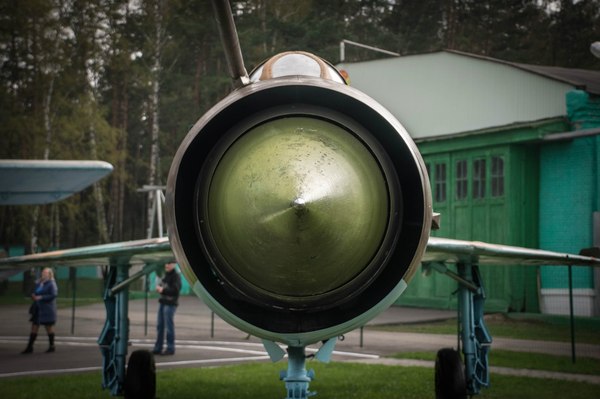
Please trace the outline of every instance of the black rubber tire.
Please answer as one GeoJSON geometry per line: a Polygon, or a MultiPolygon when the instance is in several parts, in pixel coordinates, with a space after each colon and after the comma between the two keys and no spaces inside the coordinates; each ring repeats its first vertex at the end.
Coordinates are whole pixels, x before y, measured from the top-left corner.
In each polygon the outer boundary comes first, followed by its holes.
{"type": "Polygon", "coordinates": [[[451,348],[445,348],[438,351],[435,364],[435,389],[436,399],[464,399],[467,397],[466,392],[466,381],[462,361],[459,353],[455,350],[451,348]]]}
{"type": "Polygon", "coordinates": [[[126,375],[124,383],[124,399],[155,399],[156,393],[156,377],[154,356],[149,350],[137,350],[132,352],[129,358],[126,375]]]}

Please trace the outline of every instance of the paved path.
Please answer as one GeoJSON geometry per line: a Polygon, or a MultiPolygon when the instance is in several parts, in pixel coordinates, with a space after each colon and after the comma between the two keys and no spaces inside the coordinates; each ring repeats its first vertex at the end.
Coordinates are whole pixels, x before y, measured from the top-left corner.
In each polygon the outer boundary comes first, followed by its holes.
{"type": "MultiPolygon", "coordinates": [[[[6,305],[0,306],[2,324],[0,324],[0,379],[23,375],[30,375],[99,370],[102,360],[96,341],[105,321],[105,309],[102,303],[78,307],[72,324],[72,310],[68,308],[59,309],[59,322],[56,326],[57,352],[46,355],[47,339],[42,329],[35,347],[35,352],[29,356],[20,354],[26,343],[29,327],[26,303],[22,305],[6,305]]],[[[260,340],[230,326],[217,317],[195,296],[182,297],[176,316],[177,352],[175,356],[157,357],[157,368],[217,365],[253,361],[269,361],[260,340]]],[[[405,351],[430,351],[434,353],[442,347],[456,347],[456,335],[395,333],[366,328],[345,334],[343,341],[337,343],[334,361],[373,362],[383,364],[432,367],[432,362],[388,359],[384,356],[405,351]]],[[[151,348],[153,342],[157,304],[156,298],[147,302],[147,321],[145,300],[132,300],[129,307],[131,351],[140,348],[151,348]]],[[[407,323],[441,320],[455,317],[455,311],[392,307],[370,322],[369,325],[407,323]]],[[[570,345],[565,343],[530,341],[495,338],[493,348],[566,355],[570,355],[570,345]]],[[[574,379],[599,384],[598,378],[594,376],[580,376],[562,373],[544,373],[544,378],[574,379]]],[[[578,355],[600,358],[600,346],[577,344],[578,355]]],[[[537,372],[500,368],[493,368],[491,372],[533,376],[542,376],[537,372]]],[[[316,346],[307,349],[317,351],[316,346]]]]}

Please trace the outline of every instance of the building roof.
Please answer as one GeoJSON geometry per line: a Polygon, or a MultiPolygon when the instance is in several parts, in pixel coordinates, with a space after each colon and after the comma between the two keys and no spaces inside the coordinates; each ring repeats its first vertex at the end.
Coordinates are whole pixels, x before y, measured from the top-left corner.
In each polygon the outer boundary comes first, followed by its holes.
{"type": "Polygon", "coordinates": [[[557,80],[574,86],[579,89],[595,95],[600,95],[600,71],[572,68],[568,68],[552,66],[548,66],[510,62],[498,59],[452,50],[443,50],[443,51],[472,57],[505,64],[549,78],[557,80]]]}
{"type": "Polygon", "coordinates": [[[515,64],[517,67],[537,73],[541,75],[568,83],[572,83],[580,89],[595,95],[600,95],[600,71],[595,71],[580,69],[574,69],[558,67],[544,66],[521,64],[515,64]]]}
{"type": "Polygon", "coordinates": [[[476,134],[484,130],[497,129],[539,121],[567,120],[566,94],[574,90],[584,90],[593,95],[600,95],[600,71],[585,70],[522,64],[451,50],[445,50],[436,52],[397,57],[354,63],[344,63],[337,66],[349,73],[350,85],[372,97],[394,114],[415,140],[436,139],[455,135],[476,134]]]}

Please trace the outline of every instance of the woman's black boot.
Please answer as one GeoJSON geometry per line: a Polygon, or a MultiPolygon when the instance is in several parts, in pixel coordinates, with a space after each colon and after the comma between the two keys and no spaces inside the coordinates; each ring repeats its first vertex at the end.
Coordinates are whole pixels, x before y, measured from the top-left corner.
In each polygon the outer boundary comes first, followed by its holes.
{"type": "Polygon", "coordinates": [[[20,353],[23,354],[29,354],[33,352],[33,345],[36,339],[37,335],[38,334],[32,333],[30,333],[29,340],[28,344],[25,350],[20,353]]]}
{"type": "Polygon", "coordinates": [[[49,343],[49,347],[46,352],[47,353],[55,352],[54,339],[55,335],[54,333],[50,333],[49,335],[48,333],[49,343]]]}

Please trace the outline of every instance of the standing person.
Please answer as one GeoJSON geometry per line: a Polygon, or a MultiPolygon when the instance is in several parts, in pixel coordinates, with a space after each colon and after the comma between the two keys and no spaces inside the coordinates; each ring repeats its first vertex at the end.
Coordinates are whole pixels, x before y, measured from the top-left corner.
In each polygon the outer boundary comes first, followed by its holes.
{"type": "Polygon", "coordinates": [[[32,324],[28,345],[22,354],[29,354],[33,352],[33,346],[37,336],[40,325],[44,325],[49,339],[49,347],[46,351],[47,354],[55,351],[54,340],[55,336],[53,328],[57,317],[56,299],[58,292],[57,285],[54,278],[54,274],[51,268],[47,267],[42,270],[41,278],[36,283],[34,291],[31,296],[34,301],[30,308],[30,312],[31,316],[30,320],[32,324]]]}
{"type": "Polygon", "coordinates": [[[175,336],[174,317],[178,304],[179,293],[181,288],[181,278],[175,267],[176,263],[167,263],[165,266],[165,274],[160,284],[156,287],[156,291],[160,294],[158,315],[157,320],[157,339],[153,350],[153,354],[172,355],[175,353],[175,336]],[[165,336],[165,329],[167,342],[166,349],[163,353],[163,344],[165,336]]]}

